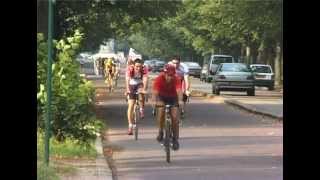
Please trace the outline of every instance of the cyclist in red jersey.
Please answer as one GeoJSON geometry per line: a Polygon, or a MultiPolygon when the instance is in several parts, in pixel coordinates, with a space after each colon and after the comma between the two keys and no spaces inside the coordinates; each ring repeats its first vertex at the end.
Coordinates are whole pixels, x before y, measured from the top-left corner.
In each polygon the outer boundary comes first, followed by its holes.
{"type": "Polygon", "coordinates": [[[135,103],[136,95],[137,91],[139,94],[138,98],[140,102],[140,110],[139,108],[141,118],[144,118],[144,103],[145,99],[144,94],[146,94],[148,79],[148,73],[147,68],[143,67],[143,63],[141,59],[138,58],[134,60],[132,64],[128,65],[126,75],[126,82],[125,80],[126,90],[125,95],[128,96],[128,108],[127,115],[129,128],[128,126],[128,135],[133,135],[132,129],[133,125],[133,111],[135,103]]]}
{"type": "MultiPolygon", "coordinates": [[[[178,105],[182,98],[181,85],[181,80],[177,77],[174,66],[167,64],[164,68],[163,72],[159,74],[157,78],[154,80],[153,89],[153,99],[157,106],[162,106],[157,108],[157,117],[159,129],[159,133],[157,139],[159,142],[163,140],[163,134],[164,136],[163,130],[164,126],[165,110],[164,105],[167,104],[174,105],[178,105]]],[[[177,117],[178,107],[174,106],[171,110],[171,114],[173,130],[173,149],[178,151],[179,147],[178,138],[178,133],[179,129],[177,117]]]]}

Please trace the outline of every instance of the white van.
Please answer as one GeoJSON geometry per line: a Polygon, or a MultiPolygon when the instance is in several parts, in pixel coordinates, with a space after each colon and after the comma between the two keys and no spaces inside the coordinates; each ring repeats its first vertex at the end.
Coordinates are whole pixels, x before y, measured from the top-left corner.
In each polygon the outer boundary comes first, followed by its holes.
{"type": "Polygon", "coordinates": [[[219,64],[224,63],[233,63],[235,62],[233,56],[227,55],[221,55],[213,54],[208,58],[204,60],[201,77],[200,79],[206,81],[204,82],[209,82],[211,81],[213,76],[212,73],[216,71],[219,64]]]}

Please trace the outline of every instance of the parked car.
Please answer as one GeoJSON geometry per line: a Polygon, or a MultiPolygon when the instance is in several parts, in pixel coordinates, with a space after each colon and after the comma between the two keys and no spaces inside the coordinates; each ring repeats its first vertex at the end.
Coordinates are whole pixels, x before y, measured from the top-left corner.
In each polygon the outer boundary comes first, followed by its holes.
{"type": "Polygon", "coordinates": [[[196,77],[200,77],[201,69],[200,65],[196,62],[181,62],[183,63],[188,67],[189,71],[189,75],[192,76],[196,77]]]}
{"type": "Polygon", "coordinates": [[[269,90],[274,90],[274,74],[270,65],[260,64],[251,64],[250,66],[254,74],[255,78],[255,86],[266,87],[268,87],[269,90]]]}
{"type": "Polygon", "coordinates": [[[211,73],[215,72],[220,63],[233,63],[235,62],[233,56],[227,55],[220,55],[212,54],[207,60],[206,58],[203,64],[203,71],[204,72],[201,79],[204,79],[205,82],[210,82],[212,80],[213,76],[213,74],[211,73]],[[207,66],[206,69],[204,67],[207,66]]]}
{"type": "Polygon", "coordinates": [[[157,60],[156,59],[155,64],[153,68],[153,72],[161,72],[163,70],[165,63],[166,65],[165,61],[161,60],[157,60]]]}
{"type": "Polygon", "coordinates": [[[144,64],[148,69],[148,71],[152,71],[155,63],[155,61],[151,60],[146,60],[145,59],[144,64]]]}
{"type": "Polygon", "coordinates": [[[222,91],[246,91],[248,96],[254,96],[255,94],[254,77],[254,75],[252,71],[248,65],[241,63],[221,63],[218,67],[216,72],[213,72],[212,87],[212,92],[215,94],[219,95],[221,90],[222,91]]]}

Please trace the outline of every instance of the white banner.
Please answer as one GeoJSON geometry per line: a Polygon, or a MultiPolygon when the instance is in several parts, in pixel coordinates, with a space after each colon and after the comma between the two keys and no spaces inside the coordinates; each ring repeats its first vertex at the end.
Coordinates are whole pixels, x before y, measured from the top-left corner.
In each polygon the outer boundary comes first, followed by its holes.
{"type": "Polygon", "coordinates": [[[136,50],[132,48],[130,48],[128,56],[128,59],[133,59],[131,60],[138,58],[142,59],[142,55],[136,52],[136,50]]]}

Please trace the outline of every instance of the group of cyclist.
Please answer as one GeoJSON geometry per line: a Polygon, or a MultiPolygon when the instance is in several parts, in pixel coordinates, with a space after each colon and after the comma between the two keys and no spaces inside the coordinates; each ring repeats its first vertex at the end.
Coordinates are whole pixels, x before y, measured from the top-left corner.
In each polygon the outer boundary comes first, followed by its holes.
{"type": "MultiPolygon", "coordinates": [[[[182,109],[181,113],[184,113],[184,108],[187,98],[190,94],[189,72],[188,68],[180,63],[180,57],[174,56],[169,63],[165,65],[163,71],[156,77],[152,86],[152,100],[156,107],[156,117],[159,130],[156,138],[160,143],[163,139],[164,133],[163,131],[164,127],[165,110],[164,105],[168,104],[172,105],[170,113],[172,121],[173,133],[173,150],[179,150],[178,134],[179,128],[178,118],[179,107],[182,109]]],[[[148,68],[143,63],[142,59],[138,58],[128,58],[125,76],[125,92],[128,102],[127,116],[128,124],[128,135],[133,135],[133,113],[136,99],[138,99],[140,109],[139,110],[141,118],[144,118],[144,106],[148,88],[148,68]]],[[[112,64],[111,60],[106,61],[105,66],[106,74],[112,78],[115,74],[113,72],[118,72],[116,67],[112,64]]]]}
{"type": "Polygon", "coordinates": [[[119,76],[119,72],[120,68],[116,61],[115,62],[115,58],[111,57],[109,58],[101,59],[100,63],[101,62],[102,63],[100,67],[101,67],[105,78],[105,83],[108,85],[109,91],[113,91],[115,86],[116,86],[116,83],[119,76]]]}

